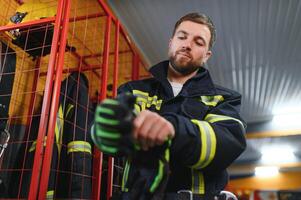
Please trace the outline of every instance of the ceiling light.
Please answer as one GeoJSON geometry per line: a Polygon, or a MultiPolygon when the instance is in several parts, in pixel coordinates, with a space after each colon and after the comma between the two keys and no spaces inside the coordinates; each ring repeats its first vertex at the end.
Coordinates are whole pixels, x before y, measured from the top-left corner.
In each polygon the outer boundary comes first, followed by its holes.
{"type": "Polygon", "coordinates": [[[255,170],[255,175],[261,177],[269,177],[276,176],[279,172],[279,168],[275,166],[266,166],[262,167],[256,167],[255,170]]]}
{"type": "Polygon", "coordinates": [[[261,152],[262,156],[261,157],[261,161],[264,163],[269,163],[267,164],[275,163],[292,162],[296,161],[296,156],[295,156],[293,148],[289,146],[278,146],[276,147],[267,147],[263,148],[261,152]]]}

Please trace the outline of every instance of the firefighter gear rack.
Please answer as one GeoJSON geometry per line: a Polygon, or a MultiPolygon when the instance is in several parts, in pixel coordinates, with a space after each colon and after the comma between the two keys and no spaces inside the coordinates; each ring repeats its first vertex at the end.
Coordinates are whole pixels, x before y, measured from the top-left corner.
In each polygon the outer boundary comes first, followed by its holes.
{"type": "Polygon", "coordinates": [[[94,114],[93,105],[107,97],[116,96],[117,87],[123,82],[149,76],[145,68],[145,63],[125,30],[109,8],[104,0],[14,0],[0,0],[0,40],[6,48],[2,48],[1,55],[1,68],[6,67],[5,63],[15,63],[14,70],[10,72],[0,71],[0,77],[13,76],[13,84],[9,93],[4,94],[0,93],[0,102],[5,96],[10,98],[8,117],[2,120],[7,120],[7,126],[10,133],[10,139],[0,161],[0,178],[5,185],[0,187],[0,198],[21,199],[54,199],[59,198],[59,186],[63,177],[68,177],[67,185],[76,181],[80,182],[75,194],[71,185],[63,192],[68,193],[66,198],[91,199],[109,199],[113,191],[120,189],[121,166],[112,158],[104,158],[103,154],[91,145],[89,139],[91,118],[94,114]],[[8,23],[11,17],[15,15],[19,7],[27,5],[26,17],[31,13],[41,13],[41,7],[32,6],[36,3],[47,3],[47,9],[55,10],[56,15],[37,18],[32,16],[25,21],[13,23],[8,23]],[[11,30],[17,30],[26,34],[23,46],[18,46],[8,34],[11,30]],[[43,30],[41,37],[41,46],[31,47],[30,33],[35,30],[43,30]],[[46,35],[51,30],[52,38],[48,42],[46,35]],[[87,98],[84,103],[79,102],[84,94],[87,98]],[[11,62],[9,55],[15,55],[15,60],[11,62]],[[87,182],[91,183],[91,188],[85,188],[87,182]],[[11,186],[10,179],[14,179],[14,187],[11,186]],[[32,51],[39,55],[32,57],[32,51]],[[64,137],[70,138],[66,144],[64,137]],[[107,172],[107,177],[101,176],[107,172]],[[83,171],[78,171],[79,167],[83,171]]]}

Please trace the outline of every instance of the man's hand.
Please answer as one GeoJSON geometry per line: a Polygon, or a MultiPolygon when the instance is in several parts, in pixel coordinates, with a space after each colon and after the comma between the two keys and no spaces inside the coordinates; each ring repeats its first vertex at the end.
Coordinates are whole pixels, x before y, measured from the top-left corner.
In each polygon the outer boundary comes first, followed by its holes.
{"type": "Polygon", "coordinates": [[[143,110],[143,111],[139,113],[137,117],[134,120],[134,126],[133,137],[140,145],[142,149],[146,151],[150,148],[155,146],[156,145],[161,145],[169,139],[172,139],[175,135],[175,130],[172,124],[167,120],[156,113],[148,110],[143,110]]]}

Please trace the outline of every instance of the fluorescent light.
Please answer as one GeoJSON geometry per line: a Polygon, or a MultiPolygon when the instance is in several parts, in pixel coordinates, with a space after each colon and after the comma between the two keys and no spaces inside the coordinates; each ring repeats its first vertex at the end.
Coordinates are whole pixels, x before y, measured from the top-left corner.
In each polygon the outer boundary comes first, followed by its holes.
{"type": "Polygon", "coordinates": [[[266,166],[262,167],[256,167],[255,170],[255,175],[261,177],[269,177],[276,176],[279,172],[279,168],[275,166],[266,166]]]}
{"type": "Polygon", "coordinates": [[[292,147],[282,145],[284,146],[271,147],[267,147],[262,149],[261,154],[262,154],[261,161],[264,163],[269,163],[267,164],[275,163],[292,162],[296,161],[296,158],[294,154],[294,150],[292,147]]]}
{"type": "Polygon", "coordinates": [[[292,113],[290,114],[285,114],[275,115],[273,118],[272,122],[275,127],[285,127],[298,126],[298,125],[300,126],[301,113],[292,113]]]}

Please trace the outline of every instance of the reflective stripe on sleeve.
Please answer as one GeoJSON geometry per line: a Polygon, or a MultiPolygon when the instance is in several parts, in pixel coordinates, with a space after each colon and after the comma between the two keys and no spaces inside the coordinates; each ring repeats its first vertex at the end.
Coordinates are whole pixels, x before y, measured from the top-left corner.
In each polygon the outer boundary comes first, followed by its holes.
{"type": "Polygon", "coordinates": [[[206,114],[205,121],[211,122],[209,123],[213,123],[221,121],[229,120],[233,121],[238,122],[241,128],[245,131],[245,127],[243,123],[239,120],[235,118],[223,115],[212,114],[208,114],[207,116],[206,114]]]}
{"type": "Polygon", "coordinates": [[[213,129],[209,123],[205,121],[193,120],[191,120],[192,122],[198,126],[200,135],[201,145],[200,157],[196,164],[193,165],[192,168],[199,169],[206,167],[213,159],[215,155],[216,149],[216,138],[215,133],[213,129]]]}
{"type": "Polygon", "coordinates": [[[192,186],[191,190],[193,194],[205,194],[205,183],[203,174],[200,170],[194,169],[193,168],[191,172],[192,176],[192,186]]]}
{"type": "Polygon", "coordinates": [[[73,142],[69,142],[67,146],[67,154],[68,154],[72,152],[85,152],[91,154],[92,154],[91,147],[90,143],[89,143],[85,141],[71,141],[73,142]]]}

